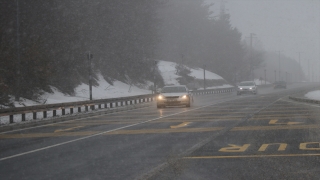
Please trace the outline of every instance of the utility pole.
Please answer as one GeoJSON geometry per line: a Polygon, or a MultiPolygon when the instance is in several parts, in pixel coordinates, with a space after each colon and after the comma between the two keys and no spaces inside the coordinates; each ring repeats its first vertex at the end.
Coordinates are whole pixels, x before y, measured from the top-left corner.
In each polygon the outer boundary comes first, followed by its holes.
{"type": "Polygon", "coordinates": [[[203,66],[204,79],[204,91],[206,88],[206,84],[205,71],[206,66],[204,65],[203,66]]]}
{"type": "Polygon", "coordinates": [[[254,33],[250,33],[250,62],[251,66],[250,67],[252,79],[254,80],[254,73],[253,58],[253,50],[252,43],[253,37],[255,34],[254,33]]]}
{"type": "Polygon", "coordinates": [[[264,74],[265,86],[266,84],[266,69],[264,69],[264,74]]]}
{"type": "Polygon", "coordinates": [[[89,63],[89,86],[90,100],[92,100],[92,60],[93,56],[90,52],[89,50],[89,54],[88,52],[87,56],[89,63]]]}
{"type": "Polygon", "coordinates": [[[155,75],[156,71],[157,62],[158,61],[154,60],[154,69],[153,74],[154,76],[153,81],[154,79],[154,83],[153,88],[154,86],[153,90],[154,88],[154,94],[156,94],[156,73],[155,75]]]}
{"type": "Polygon", "coordinates": [[[309,59],[308,60],[308,79],[310,83],[310,72],[309,59]]]}
{"type": "Polygon", "coordinates": [[[279,58],[278,56],[279,60],[279,82],[281,79],[281,72],[280,59],[280,55],[281,51],[277,51],[278,53],[279,58]]]}
{"type": "Polygon", "coordinates": [[[302,52],[298,52],[299,54],[299,68],[300,66],[299,73],[299,80],[301,83],[302,79],[302,75],[300,70],[302,70],[301,65],[300,56],[302,52]]]}
{"type": "Polygon", "coordinates": [[[19,15],[20,17],[19,6],[19,0],[16,0],[16,8],[17,12],[16,13],[16,22],[17,28],[16,35],[17,40],[16,44],[17,52],[17,65],[16,70],[17,78],[16,83],[15,96],[15,100],[18,101],[19,101],[20,97],[20,89],[23,87],[20,87],[21,76],[20,73],[20,66],[21,62],[20,55],[20,22],[19,15]]]}

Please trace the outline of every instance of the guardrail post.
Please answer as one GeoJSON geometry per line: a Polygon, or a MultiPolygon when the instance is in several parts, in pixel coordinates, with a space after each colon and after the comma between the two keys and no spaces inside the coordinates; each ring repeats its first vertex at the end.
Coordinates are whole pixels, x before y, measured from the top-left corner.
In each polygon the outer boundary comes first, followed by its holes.
{"type": "Polygon", "coordinates": [[[37,112],[33,112],[33,119],[37,119],[37,112]]]}
{"type": "Polygon", "coordinates": [[[81,107],[78,107],[78,112],[81,112],[81,107]]]}
{"type": "Polygon", "coordinates": [[[43,111],[43,118],[47,118],[47,111],[43,111]]]}
{"type": "Polygon", "coordinates": [[[121,101],[121,106],[123,106],[123,101],[121,101]]]}
{"type": "Polygon", "coordinates": [[[85,111],[88,111],[88,107],[89,106],[85,105],[85,111]]]}
{"type": "Polygon", "coordinates": [[[126,99],[125,104],[126,105],[128,105],[128,101],[126,99]]]}
{"type": "Polygon", "coordinates": [[[13,115],[10,115],[10,123],[13,123],[13,115]]]}
{"type": "Polygon", "coordinates": [[[65,109],[63,107],[62,111],[62,115],[65,115],[65,109]]]}
{"type": "Polygon", "coordinates": [[[25,113],[20,114],[22,115],[22,119],[21,117],[22,121],[25,121],[25,113]]]}
{"type": "Polygon", "coordinates": [[[104,103],[104,108],[107,108],[107,103],[104,103]]]}
{"type": "Polygon", "coordinates": [[[113,102],[110,103],[110,108],[113,108],[113,102]]]}
{"type": "Polygon", "coordinates": [[[98,109],[101,109],[101,104],[99,104],[98,107],[98,109]]]}
{"type": "Polygon", "coordinates": [[[70,108],[70,114],[73,114],[73,108],[70,108]]]}
{"type": "Polygon", "coordinates": [[[91,110],[94,110],[95,109],[95,105],[91,105],[91,110]]]}
{"type": "Polygon", "coordinates": [[[56,110],[53,110],[53,117],[57,116],[56,115],[56,110]]]}

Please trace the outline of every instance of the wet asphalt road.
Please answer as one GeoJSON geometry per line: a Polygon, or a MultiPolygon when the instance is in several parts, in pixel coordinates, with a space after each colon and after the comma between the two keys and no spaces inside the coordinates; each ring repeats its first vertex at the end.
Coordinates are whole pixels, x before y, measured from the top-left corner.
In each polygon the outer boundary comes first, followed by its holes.
{"type": "Polygon", "coordinates": [[[47,125],[42,127],[28,129],[0,134],[0,179],[179,179],[183,180],[188,179],[320,179],[320,144],[319,124],[320,120],[320,106],[307,105],[290,101],[287,96],[310,88],[316,85],[304,84],[294,84],[285,90],[274,90],[270,87],[260,88],[258,95],[248,95],[236,96],[237,93],[195,96],[194,103],[191,108],[179,107],[171,107],[163,109],[156,109],[155,105],[146,108],[47,125]]]}

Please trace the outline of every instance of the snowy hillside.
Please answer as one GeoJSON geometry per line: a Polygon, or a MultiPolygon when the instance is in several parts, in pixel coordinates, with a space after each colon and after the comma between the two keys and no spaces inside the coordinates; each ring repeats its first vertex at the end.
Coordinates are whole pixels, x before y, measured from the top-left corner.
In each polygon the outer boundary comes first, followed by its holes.
{"type": "MultiPolygon", "coordinates": [[[[177,64],[173,62],[165,61],[159,61],[158,63],[158,67],[164,80],[165,84],[172,84],[177,85],[180,83],[176,80],[181,76],[176,75],[176,68],[175,68],[177,64]]],[[[203,69],[200,68],[196,69],[190,68],[191,71],[190,76],[195,77],[195,79],[203,79],[203,69]]],[[[223,79],[222,77],[216,74],[206,70],[205,75],[206,73],[206,79],[209,80],[216,80],[223,79]]]]}
{"type": "MultiPolygon", "coordinates": [[[[100,99],[120,97],[131,96],[146,94],[150,94],[152,92],[148,89],[148,85],[145,85],[145,88],[138,87],[133,85],[131,86],[128,84],[119,81],[115,81],[113,85],[111,85],[99,74],[97,81],[100,86],[93,86],[92,91],[93,99],[100,99]]],[[[36,105],[43,104],[49,104],[65,102],[69,102],[89,100],[89,89],[88,85],[84,83],[75,88],[75,95],[71,96],[63,93],[56,88],[51,86],[53,93],[44,93],[37,102],[22,98],[21,102],[15,102],[16,107],[36,105]]],[[[162,76],[164,80],[165,84],[169,84],[180,85],[176,78],[181,77],[175,74],[176,70],[176,63],[172,62],[164,61],[159,61],[158,67],[162,76]]],[[[191,72],[190,75],[196,79],[203,80],[203,69],[199,68],[198,69],[190,68],[191,72]]],[[[221,76],[206,70],[206,80],[224,80],[221,76]]],[[[220,85],[222,86],[208,87],[209,88],[215,88],[232,87],[229,85],[220,85]]]]}
{"type": "MultiPolygon", "coordinates": [[[[115,81],[112,86],[107,82],[104,79],[101,75],[98,75],[98,81],[99,86],[92,86],[92,93],[93,99],[102,99],[120,97],[128,96],[132,96],[145,94],[149,94],[152,92],[146,89],[142,89],[135,86],[131,86],[119,81],[115,81]]],[[[55,87],[51,87],[53,93],[44,93],[38,102],[32,101],[27,99],[23,99],[23,101],[19,103],[17,101],[15,104],[16,107],[35,105],[42,104],[51,104],[56,103],[67,102],[82,101],[89,100],[89,86],[84,83],[76,87],[74,96],[67,95],[62,93],[55,87]]]]}

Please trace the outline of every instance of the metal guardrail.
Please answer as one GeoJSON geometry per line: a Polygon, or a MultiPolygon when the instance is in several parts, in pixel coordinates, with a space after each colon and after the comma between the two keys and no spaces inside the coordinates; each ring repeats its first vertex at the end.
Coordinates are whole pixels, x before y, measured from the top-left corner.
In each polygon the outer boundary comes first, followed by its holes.
{"type": "Polygon", "coordinates": [[[53,117],[57,116],[57,110],[61,110],[61,114],[65,116],[65,109],[69,109],[70,114],[74,114],[74,109],[77,108],[77,112],[82,112],[81,107],[85,107],[85,111],[89,111],[89,107],[93,111],[98,105],[98,109],[107,108],[111,108],[120,106],[136,104],[145,102],[149,102],[154,100],[154,95],[149,94],[147,95],[142,95],[126,97],[117,98],[103,99],[87,101],[82,101],[63,103],[54,104],[40,105],[23,107],[0,109],[0,116],[9,116],[9,120],[10,124],[14,122],[14,115],[21,114],[21,121],[26,121],[26,116],[25,118],[26,113],[33,113],[33,119],[37,119],[37,114],[42,111],[43,115],[43,118],[47,118],[47,111],[53,111],[53,117]]]}
{"type": "Polygon", "coordinates": [[[234,91],[234,87],[230,87],[232,88],[226,88],[212,89],[200,90],[192,91],[192,94],[195,95],[199,95],[210,94],[214,94],[225,93],[232,92],[234,91]]]}
{"type": "MultiPolygon", "coordinates": [[[[33,120],[37,119],[38,113],[42,113],[42,118],[47,118],[48,111],[52,111],[52,117],[57,117],[57,110],[61,110],[61,116],[66,115],[66,110],[68,109],[70,114],[81,113],[83,107],[85,108],[84,112],[88,112],[90,107],[91,110],[97,109],[111,108],[130,105],[143,103],[146,102],[150,102],[155,100],[155,94],[148,94],[146,95],[142,95],[125,97],[117,98],[103,99],[73,102],[52,104],[41,105],[22,107],[12,108],[0,109],[0,117],[9,116],[9,122],[10,124],[14,123],[14,115],[21,115],[21,121],[26,121],[26,113],[32,113],[32,118],[33,120]]],[[[214,89],[200,90],[192,91],[192,95],[196,95],[213,94],[233,92],[235,88],[224,88],[214,89]]]]}

